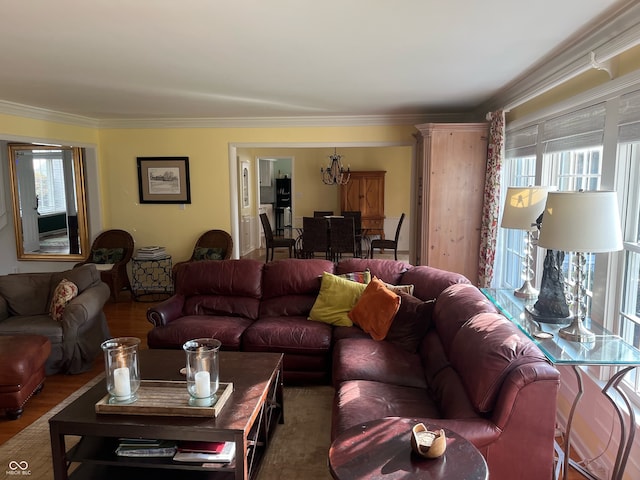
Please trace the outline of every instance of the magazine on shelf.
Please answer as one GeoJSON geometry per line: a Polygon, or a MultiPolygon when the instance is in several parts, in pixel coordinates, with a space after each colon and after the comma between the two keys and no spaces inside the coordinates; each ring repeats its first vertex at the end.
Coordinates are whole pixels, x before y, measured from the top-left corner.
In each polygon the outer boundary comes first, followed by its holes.
{"type": "Polygon", "coordinates": [[[235,456],[236,445],[235,442],[224,442],[223,446],[220,450],[215,452],[195,451],[184,451],[179,448],[173,459],[174,461],[183,462],[208,463],[228,463],[234,460],[235,456]]]}
{"type": "Polygon", "coordinates": [[[120,439],[119,444],[115,452],[117,456],[132,457],[173,457],[178,449],[175,441],[157,440],[131,439],[120,439]]]}

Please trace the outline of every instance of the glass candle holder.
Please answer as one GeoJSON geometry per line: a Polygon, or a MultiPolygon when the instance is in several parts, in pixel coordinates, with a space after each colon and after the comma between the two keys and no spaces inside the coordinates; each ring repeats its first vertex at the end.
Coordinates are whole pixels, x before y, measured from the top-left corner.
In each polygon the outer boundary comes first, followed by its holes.
{"type": "Polygon", "coordinates": [[[114,404],[126,404],[135,402],[140,384],[140,378],[138,356],[138,348],[140,343],[140,339],[133,337],[121,337],[107,340],[100,345],[104,353],[107,390],[110,396],[109,403],[114,404]]]}
{"type": "Polygon", "coordinates": [[[211,338],[201,338],[188,341],[184,343],[183,348],[186,354],[186,375],[187,389],[190,395],[189,404],[193,406],[212,406],[216,399],[216,393],[219,387],[219,372],[218,353],[222,343],[219,340],[211,338]]]}

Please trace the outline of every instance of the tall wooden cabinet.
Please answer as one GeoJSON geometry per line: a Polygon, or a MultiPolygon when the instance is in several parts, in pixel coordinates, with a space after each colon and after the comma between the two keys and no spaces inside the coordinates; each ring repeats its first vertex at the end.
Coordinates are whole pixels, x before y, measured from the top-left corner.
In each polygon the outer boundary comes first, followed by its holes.
{"type": "Polygon", "coordinates": [[[488,123],[446,123],[427,123],[418,125],[416,170],[416,264],[430,266],[463,274],[474,284],[478,284],[478,272],[480,235],[487,155],[488,123]]]}
{"type": "Polygon", "coordinates": [[[352,171],[349,182],[345,185],[341,185],[340,190],[340,205],[342,211],[361,211],[362,228],[367,229],[369,234],[379,235],[384,239],[384,201],[385,171],[352,171]]]}

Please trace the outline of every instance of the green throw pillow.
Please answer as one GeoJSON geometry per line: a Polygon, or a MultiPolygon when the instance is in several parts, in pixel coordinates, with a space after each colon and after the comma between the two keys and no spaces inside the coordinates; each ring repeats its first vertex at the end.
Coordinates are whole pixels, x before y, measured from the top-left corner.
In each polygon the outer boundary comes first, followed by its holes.
{"type": "Polygon", "coordinates": [[[324,272],[322,278],[321,287],[318,295],[309,315],[309,320],[319,321],[333,325],[340,326],[352,326],[353,324],[348,314],[357,302],[365,289],[367,284],[358,283],[324,272]]]}
{"type": "Polygon", "coordinates": [[[224,248],[214,248],[200,247],[196,247],[194,253],[194,260],[222,260],[224,257],[224,248]]]}
{"type": "Polygon", "coordinates": [[[92,251],[92,262],[98,264],[113,264],[119,262],[123,259],[124,253],[124,248],[115,248],[111,249],[107,248],[98,248],[93,250],[92,251]]]}

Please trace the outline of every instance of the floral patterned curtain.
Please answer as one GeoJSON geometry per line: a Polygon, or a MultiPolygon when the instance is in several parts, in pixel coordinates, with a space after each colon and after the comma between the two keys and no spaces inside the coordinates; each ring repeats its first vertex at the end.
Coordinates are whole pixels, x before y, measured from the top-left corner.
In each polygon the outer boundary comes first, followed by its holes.
{"type": "Polygon", "coordinates": [[[498,110],[487,115],[490,122],[486,173],[481,231],[481,238],[479,260],[479,287],[489,287],[493,279],[495,254],[498,225],[500,193],[500,175],[504,154],[504,139],[505,119],[504,110],[498,110]]]}

